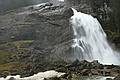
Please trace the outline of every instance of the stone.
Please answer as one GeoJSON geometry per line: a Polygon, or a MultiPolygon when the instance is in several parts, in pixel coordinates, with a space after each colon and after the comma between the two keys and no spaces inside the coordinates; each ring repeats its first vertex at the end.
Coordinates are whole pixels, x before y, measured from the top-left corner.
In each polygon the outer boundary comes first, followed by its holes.
{"type": "Polygon", "coordinates": [[[17,80],[13,77],[12,77],[7,80],[17,80]]]}
{"type": "Polygon", "coordinates": [[[120,75],[119,75],[117,76],[112,80],[120,80],[120,75]]]}
{"type": "Polygon", "coordinates": [[[85,76],[91,75],[91,71],[88,69],[83,69],[81,72],[82,75],[85,76]]]}
{"type": "Polygon", "coordinates": [[[99,75],[100,74],[97,69],[91,69],[91,74],[94,75],[99,75]]]}
{"type": "Polygon", "coordinates": [[[106,78],[106,80],[114,80],[111,78],[106,78]]]}

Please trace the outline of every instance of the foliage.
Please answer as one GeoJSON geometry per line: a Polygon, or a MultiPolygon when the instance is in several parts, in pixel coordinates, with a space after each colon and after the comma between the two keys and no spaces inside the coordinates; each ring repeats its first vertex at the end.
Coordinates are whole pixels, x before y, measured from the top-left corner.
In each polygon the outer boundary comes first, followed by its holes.
{"type": "Polygon", "coordinates": [[[12,62],[8,63],[0,65],[0,71],[7,71],[14,70],[18,69],[23,66],[21,63],[17,62],[12,62]]]}

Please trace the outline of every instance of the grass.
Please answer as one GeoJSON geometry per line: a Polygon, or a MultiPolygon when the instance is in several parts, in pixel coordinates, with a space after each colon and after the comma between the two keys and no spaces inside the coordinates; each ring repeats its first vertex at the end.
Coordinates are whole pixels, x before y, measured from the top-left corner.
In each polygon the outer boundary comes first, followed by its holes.
{"type": "Polygon", "coordinates": [[[6,63],[7,61],[10,56],[14,56],[15,54],[16,53],[6,51],[0,50],[0,64],[6,63]]]}
{"type": "Polygon", "coordinates": [[[0,73],[5,74],[7,73],[8,75],[12,72],[15,72],[23,68],[25,65],[21,63],[17,62],[11,62],[7,63],[1,65],[0,63],[0,73]]]}
{"type": "Polygon", "coordinates": [[[32,43],[34,41],[32,40],[26,40],[22,41],[16,41],[12,43],[16,46],[20,46],[19,47],[23,45],[32,43]]]}
{"type": "Polygon", "coordinates": [[[18,70],[24,66],[22,63],[21,64],[19,60],[9,61],[12,56],[12,59],[14,55],[15,57],[18,53],[19,55],[19,52],[24,54],[25,53],[30,49],[28,48],[31,43],[32,45],[33,40],[21,40],[23,41],[19,41],[9,42],[4,44],[0,44],[0,73],[5,72],[3,71],[10,72],[11,70],[15,71],[13,70],[18,70]]]}
{"type": "Polygon", "coordinates": [[[34,41],[32,40],[20,40],[22,41],[17,41],[5,43],[6,44],[1,44],[0,47],[9,48],[15,48],[13,47],[18,48],[19,48],[32,43],[34,41]]]}
{"type": "Polygon", "coordinates": [[[0,58],[12,55],[15,53],[4,51],[0,50],[0,58]]]}

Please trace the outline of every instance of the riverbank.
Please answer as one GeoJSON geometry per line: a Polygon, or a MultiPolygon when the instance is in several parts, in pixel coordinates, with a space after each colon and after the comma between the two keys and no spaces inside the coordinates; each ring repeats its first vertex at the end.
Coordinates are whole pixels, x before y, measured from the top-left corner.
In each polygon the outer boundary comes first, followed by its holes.
{"type": "MultiPolygon", "coordinates": [[[[44,68],[48,68],[48,67],[58,72],[65,73],[67,73],[64,75],[64,79],[65,78],[68,80],[72,80],[70,79],[75,78],[76,75],[76,77],[79,76],[108,76],[115,77],[119,75],[120,75],[120,66],[114,65],[103,65],[101,64],[97,61],[90,62],[83,60],[85,61],[79,61],[77,60],[72,63],[69,63],[65,65],[60,64],[62,65],[59,64],[61,63],[54,64],[56,65],[49,67],[51,66],[47,66],[44,68]]],[[[4,75],[3,73],[2,75],[4,75]]],[[[48,70],[49,72],[49,69],[48,70]]]]}

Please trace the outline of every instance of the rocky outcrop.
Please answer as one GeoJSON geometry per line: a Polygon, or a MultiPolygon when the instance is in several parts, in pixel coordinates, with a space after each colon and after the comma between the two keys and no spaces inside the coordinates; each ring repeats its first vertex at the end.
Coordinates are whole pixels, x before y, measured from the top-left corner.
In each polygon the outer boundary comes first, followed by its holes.
{"type": "MultiPolygon", "coordinates": [[[[48,66],[42,65],[43,66],[47,68],[45,69],[52,67],[50,68],[55,70],[56,71],[51,70],[52,71],[40,72],[39,73],[32,75],[34,74],[30,74],[33,76],[26,77],[20,78],[20,76],[19,75],[13,76],[8,76],[4,79],[7,80],[31,80],[29,79],[36,80],[38,79],[43,80],[69,80],[73,79],[72,80],[77,78],[77,79],[81,77],[79,76],[112,76],[116,78],[113,79],[112,77],[110,78],[108,77],[106,80],[119,80],[120,66],[110,65],[103,65],[101,64],[97,61],[90,62],[83,60],[85,61],[79,61],[77,60],[72,63],[67,63],[65,64],[61,62],[57,63],[59,64],[55,63],[53,64],[55,65],[49,66],[49,64],[46,65],[48,66]]],[[[49,70],[51,69],[47,69],[49,70]]]]}
{"type": "Polygon", "coordinates": [[[120,71],[120,67],[119,66],[111,65],[103,65],[101,64],[97,61],[90,62],[83,60],[85,61],[79,61],[77,60],[72,63],[67,65],[63,68],[62,66],[62,68],[58,68],[57,71],[60,71],[65,72],[69,74],[73,74],[85,76],[95,75],[104,76],[117,76],[118,75],[120,71]],[[68,73],[69,72],[71,73],[68,73]]]}

